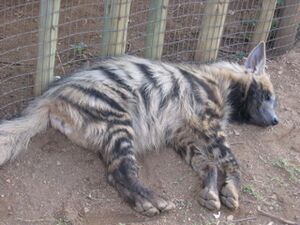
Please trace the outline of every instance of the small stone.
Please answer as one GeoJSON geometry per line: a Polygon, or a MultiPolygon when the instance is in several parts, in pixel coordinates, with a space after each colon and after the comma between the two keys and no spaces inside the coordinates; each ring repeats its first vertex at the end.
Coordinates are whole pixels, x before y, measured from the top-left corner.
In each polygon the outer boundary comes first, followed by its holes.
{"type": "Polygon", "coordinates": [[[237,136],[241,135],[240,134],[237,130],[233,130],[234,134],[237,136]]]}
{"type": "Polygon", "coordinates": [[[227,221],[232,221],[234,217],[233,215],[229,215],[228,217],[227,215],[227,221]]]}
{"type": "Polygon", "coordinates": [[[84,207],[83,211],[84,209],[84,213],[88,213],[90,211],[88,207],[84,207]]]}
{"type": "Polygon", "coordinates": [[[216,219],[220,218],[221,214],[220,210],[218,213],[219,214],[213,214],[213,215],[215,218],[216,219]]]}
{"type": "Polygon", "coordinates": [[[3,194],[1,194],[0,197],[3,198],[6,196],[3,194]]]}
{"type": "Polygon", "coordinates": [[[271,197],[271,199],[277,200],[277,195],[275,194],[274,193],[271,197]]]}
{"type": "Polygon", "coordinates": [[[8,183],[11,183],[11,180],[10,179],[6,179],[7,184],[8,183]]]}
{"type": "Polygon", "coordinates": [[[229,10],[228,13],[230,15],[234,15],[235,13],[235,11],[231,10],[229,10]]]}
{"type": "Polygon", "coordinates": [[[275,223],[271,221],[272,222],[270,222],[266,225],[273,225],[275,223]]]}
{"type": "Polygon", "coordinates": [[[279,76],[280,75],[284,72],[280,70],[281,71],[278,71],[279,76]]]}
{"type": "Polygon", "coordinates": [[[89,200],[90,199],[92,199],[92,194],[90,192],[88,195],[89,200]]]}
{"type": "Polygon", "coordinates": [[[61,162],[59,161],[58,160],[56,164],[58,165],[56,166],[59,166],[61,165],[61,162]]]}

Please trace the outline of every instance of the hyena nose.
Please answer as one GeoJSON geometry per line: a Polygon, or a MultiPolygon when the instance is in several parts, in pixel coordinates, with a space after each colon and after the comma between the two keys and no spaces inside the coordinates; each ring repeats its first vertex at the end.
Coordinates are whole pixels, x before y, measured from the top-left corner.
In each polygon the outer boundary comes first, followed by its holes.
{"type": "Polygon", "coordinates": [[[275,116],[272,120],[272,124],[273,126],[278,124],[279,122],[278,118],[275,116]]]}

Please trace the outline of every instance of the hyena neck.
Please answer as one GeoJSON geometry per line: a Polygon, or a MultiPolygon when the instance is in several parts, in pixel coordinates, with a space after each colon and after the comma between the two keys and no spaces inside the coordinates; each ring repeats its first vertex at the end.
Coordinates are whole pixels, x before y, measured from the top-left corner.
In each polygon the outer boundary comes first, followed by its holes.
{"type": "Polygon", "coordinates": [[[225,62],[216,63],[209,66],[212,74],[214,78],[218,81],[220,89],[224,97],[231,107],[231,111],[229,119],[232,121],[243,122],[247,122],[250,118],[247,112],[248,104],[247,98],[248,90],[253,80],[253,77],[247,73],[244,67],[237,64],[225,62]]]}
{"type": "Polygon", "coordinates": [[[241,122],[245,122],[249,121],[250,117],[247,110],[248,106],[247,96],[249,85],[248,85],[243,82],[238,81],[240,80],[232,80],[229,87],[229,91],[227,101],[230,105],[231,107],[231,111],[230,120],[232,121],[241,122]]]}

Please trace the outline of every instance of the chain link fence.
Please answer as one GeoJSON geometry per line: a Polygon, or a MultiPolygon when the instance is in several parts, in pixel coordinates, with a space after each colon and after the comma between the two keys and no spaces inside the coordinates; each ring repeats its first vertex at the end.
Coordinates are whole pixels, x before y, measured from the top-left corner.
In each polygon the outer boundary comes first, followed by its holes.
{"type": "Polygon", "coordinates": [[[0,4],[0,119],[5,119],[17,115],[36,94],[43,91],[49,82],[54,78],[53,74],[60,76],[67,75],[88,63],[95,58],[101,56],[128,54],[174,62],[198,63],[211,62],[218,60],[226,60],[241,61],[253,46],[262,40],[266,41],[268,58],[271,58],[284,53],[293,47],[295,43],[300,37],[299,27],[300,19],[300,0],[146,0],[7,0],[2,0],[0,4]]]}

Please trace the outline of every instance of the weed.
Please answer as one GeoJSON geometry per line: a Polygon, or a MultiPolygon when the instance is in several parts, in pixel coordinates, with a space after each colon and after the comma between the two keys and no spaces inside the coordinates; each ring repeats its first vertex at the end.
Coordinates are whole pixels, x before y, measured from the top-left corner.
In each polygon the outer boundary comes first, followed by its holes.
{"type": "Polygon", "coordinates": [[[247,54],[243,51],[238,51],[236,54],[237,59],[242,60],[246,55],[247,54]]]}
{"type": "Polygon", "coordinates": [[[255,191],[251,185],[249,184],[248,184],[244,186],[242,190],[243,192],[248,194],[256,198],[256,199],[260,198],[259,193],[255,191]]]}
{"type": "Polygon", "coordinates": [[[72,47],[74,56],[77,56],[82,57],[87,49],[88,47],[88,45],[83,42],[78,42],[80,43],[77,43],[73,45],[70,46],[72,47]]]}
{"type": "Polygon", "coordinates": [[[283,6],[284,4],[284,0],[277,0],[277,6],[283,6]]]}
{"type": "Polygon", "coordinates": [[[289,174],[289,180],[293,181],[294,182],[299,183],[300,168],[296,167],[296,166],[291,164],[287,159],[282,158],[278,158],[272,162],[272,165],[281,169],[285,171],[289,174]]]}
{"type": "Polygon", "coordinates": [[[284,181],[279,177],[277,176],[275,176],[270,179],[272,180],[270,181],[275,182],[281,185],[284,185],[284,181]]]}
{"type": "Polygon", "coordinates": [[[251,19],[247,20],[244,20],[243,19],[242,24],[249,27],[255,27],[257,23],[256,19],[251,19]]]}
{"type": "Polygon", "coordinates": [[[60,218],[56,221],[55,221],[53,225],[71,225],[73,224],[69,221],[65,219],[61,218],[60,218]]]}

